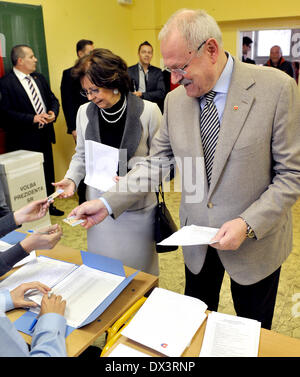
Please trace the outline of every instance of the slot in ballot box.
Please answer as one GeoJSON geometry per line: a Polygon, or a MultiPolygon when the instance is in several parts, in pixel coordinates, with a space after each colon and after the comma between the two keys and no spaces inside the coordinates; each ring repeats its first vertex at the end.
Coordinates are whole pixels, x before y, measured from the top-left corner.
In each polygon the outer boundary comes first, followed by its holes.
{"type": "MultiPolygon", "coordinates": [[[[45,198],[47,196],[43,165],[43,153],[24,150],[19,150],[0,155],[0,176],[7,204],[12,211],[18,210],[32,201],[45,198]]],[[[39,220],[21,225],[21,230],[26,231],[30,229],[36,230],[42,227],[51,225],[49,213],[47,213],[46,216],[39,220]]]]}

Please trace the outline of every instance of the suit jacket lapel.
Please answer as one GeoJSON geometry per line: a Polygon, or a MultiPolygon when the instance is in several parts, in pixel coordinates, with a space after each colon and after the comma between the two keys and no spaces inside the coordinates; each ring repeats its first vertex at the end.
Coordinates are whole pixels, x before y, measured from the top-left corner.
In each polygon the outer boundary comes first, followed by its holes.
{"type": "Polygon", "coordinates": [[[35,111],[29,97],[28,96],[23,86],[13,71],[11,71],[11,75],[12,79],[14,82],[13,87],[15,88],[16,92],[16,96],[20,96],[19,97],[24,99],[24,101],[26,104],[27,108],[31,111],[35,113],[35,111]]]}
{"type": "Polygon", "coordinates": [[[239,135],[243,127],[248,114],[252,106],[254,99],[253,95],[248,92],[248,89],[256,83],[246,70],[243,70],[243,63],[239,62],[235,60],[232,78],[228,93],[222,121],[220,127],[220,131],[215,154],[210,187],[208,195],[212,193],[216,185],[227,162],[228,158],[239,135]]]}

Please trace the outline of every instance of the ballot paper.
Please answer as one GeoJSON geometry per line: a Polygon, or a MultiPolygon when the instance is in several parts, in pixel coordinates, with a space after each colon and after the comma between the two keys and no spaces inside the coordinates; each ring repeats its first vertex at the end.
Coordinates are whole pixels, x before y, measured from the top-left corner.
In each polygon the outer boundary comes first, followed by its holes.
{"type": "Polygon", "coordinates": [[[122,332],[122,335],[153,349],[165,355],[178,358],[189,344],[198,329],[206,318],[205,310],[207,309],[207,305],[199,299],[187,296],[161,288],[155,288],[142,306],[122,332]]]}
{"type": "Polygon", "coordinates": [[[119,157],[119,149],[100,143],[90,140],[85,140],[85,153],[86,175],[84,182],[88,185],[93,187],[101,191],[106,191],[116,184],[113,178],[117,176],[119,157]]]}
{"type": "Polygon", "coordinates": [[[162,246],[175,245],[182,246],[199,245],[212,244],[211,240],[215,236],[219,229],[217,228],[206,227],[202,226],[191,225],[189,226],[185,226],[183,227],[173,234],[159,243],[157,244],[162,246]]]}
{"type": "Polygon", "coordinates": [[[202,346],[199,357],[254,357],[258,356],[258,351],[260,335],[261,323],[255,320],[237,316],[215,312],[211,312],[208,317],[202,346]]]}
{"type": "MultiPolygon", "coordinates": [[[[18,267],[23,265],[27,263],[36,259],[36,253],[35,251],[31,251],[28,256],[22,259],[13,266],[14,267],[18,267]]],[[[13,246],[15,245],[5,242],[1,240],[0,241],[0,252],[3,252],[7,250],[13,246]]]]}
{"type": "Polygon", "coordinates": [[[113,349],[107,357],[152,357],[149,355],[144,353],[133,348],[120,343],[113,349]]]}

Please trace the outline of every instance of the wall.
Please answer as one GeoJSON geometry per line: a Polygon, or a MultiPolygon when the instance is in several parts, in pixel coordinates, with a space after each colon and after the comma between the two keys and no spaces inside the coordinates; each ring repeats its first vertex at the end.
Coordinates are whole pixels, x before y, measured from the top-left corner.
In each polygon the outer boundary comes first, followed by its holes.
{"type": "MultiPolygon", "coordinates": [[[[196,9],[200,7],[199,0],[133,0],[132,5],[121,5],[115,0],[6,0],[17,3],[26,3],[34,5],[42,5],[43,9],[46,40],[50,79],[52,90],[60,101],[60,82],[63,69],[70,67],[76,59],[75,45],[78,40],[84,38],[91,39],[95,42],[95,46],[108,48],[121,56],[131,65],[137,63],[137,47],[142,41],[147,40],[154,46],[153,64],[159,66],[160,62],[159,43],[157,39],[157,35],[163,24],[173,12],[182,7],[196,9]]],[[[229,0],[222,2],[218,0],[212,0],[203,6],[218,22],[223,33],[224,47],[235,56],[239,55],[238,34],[239,30],[279,27],[300,27],[300,9],[298,0],[291,0],[287,2],[278,2],[270,4],[260,0],[253,0],[249,3],[245,3],[235,0],[229,0]]],[[[70,159],[74,151],[74,145],[72,137],[66,134],[66,128],[62,110],[55,125],[57,139],[57,143],[53,148],[55,161],[56,181],[62,178],[69,164],[70,159]]]]}

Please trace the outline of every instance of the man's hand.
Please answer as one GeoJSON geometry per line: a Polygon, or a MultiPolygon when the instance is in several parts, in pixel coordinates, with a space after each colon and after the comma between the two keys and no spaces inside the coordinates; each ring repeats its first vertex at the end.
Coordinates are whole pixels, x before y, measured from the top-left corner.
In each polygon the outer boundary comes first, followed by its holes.
{"type": "Polygon", "coordinates": [[[141,97],[143,93],[140,91],[136,91],[132,93],[134,94],[134,95],[138,97],[141,97]]]}
{"type": "Polygon", "coordinates": [[[48,119],[49,115],[45,113],[41,113],[43,114],[36,114],[34,117],[33,123],[34,121],[34,123],[38,123],[40,125],[44,125],[48,123],[48,119]]]}
{"type": "Polygon", "coordinates": [[[49,290],[50,292],[50,288],[43,284],[39,282],[27,282],[29,283],[24,283],[14,289],[10,292],[11,297],[15,308],[26,307],[36,307],[39,305],[34,302],[25,300],[24,297],[25,294],[28,290],[35,289],[39,290],[41,293],[46,294],[49,290]]]}
{"type": "Polygon", "coordinates": [[[51,226],[41,229],[23,240],[20,243],[24,250],[28,253],[34,250],[43,250],[41,249],[47,250],[52,249],[58,242],[62,236],[62,228],[56,224],[51,226]]]}
{"type": "Polygon", "coordinates": [[[32,202],[18,210],[14,212],[14,217],[16,224],[16,225],[20,225],[26,222],[29,222],[37,220],[45,216],[50,204],[48,202],[47,198],[43,199],[32,202]]]}
{"type": "Polygon", "coordinates": [[[56,313],[61,315],[64,316],[66,304],[66,300],[62,300],[62,296],[57,296],[53,293],[49,299],[47,294],[45,294],[42,299],[41,306],[40,315],[39,313],[40,318],[43,314],[50,313],[56,313]]]}
{"type": "Polygon", "coordinates": [[[77,140],[77,131],[75,130],[73,130],[72,133],[73,138],[76,144],[77,140]]]}
{"type": "Polygon", "coordinates": [[[215,236],[210,242],[217,241],[219,242],[211,244],[211,246],[217,249],[222,250],[237,250],[246,238],[247,225],[241,218],[237,218],[223,224],[215,236]]]}
{"type": "Polygon", "coordinates": [[[88,229],[97,224],[101,222],[109,215],[108,211],[103,202],[99,199],[94,199],[96,200],[91,200],[83,203],[79,206],[73,209],[71,213],[67,216],[75,216],[76,218],[85,220],[81,225],[87,229],[88,229]]]}
{"type": "Polygon", "coordinates": [[[55,121],[55,113],[52,111],[48,111],[48,116],[46,120],[46,123],[51,123],[55,121]]]}

